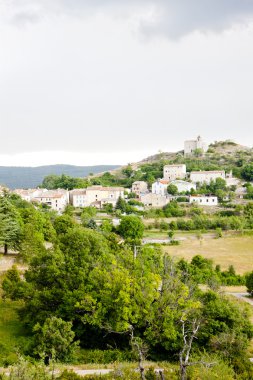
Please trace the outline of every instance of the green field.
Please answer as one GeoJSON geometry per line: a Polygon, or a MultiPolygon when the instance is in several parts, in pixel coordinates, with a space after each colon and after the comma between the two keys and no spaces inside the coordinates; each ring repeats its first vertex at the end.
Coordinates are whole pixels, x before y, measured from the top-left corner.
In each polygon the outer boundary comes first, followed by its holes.
{"type": "Polygon", "coordinates": [[[229,265],[233,265],[237,273],[242,274],[253,270],[253,236],[226,236],[219,239],[205,239],[205,236],[202,240],[194,239],[187,239],[181,242],[179,246],[163,246],[164,251],[175,257],[185,258],[187,260],[191,260],[193,256],[200,255],[213,260],[215,264],[220,264],[223,270],[227,269],[229,265]]]}
{"type": "Polygon", "coordinates": [[[17,361],[18,355],[24,352],[30,340],[18,317],[18,311],[20,307],[20,302],[6,301],[0,299],[0,366],[5,366],[12,363],[17,361]]]}

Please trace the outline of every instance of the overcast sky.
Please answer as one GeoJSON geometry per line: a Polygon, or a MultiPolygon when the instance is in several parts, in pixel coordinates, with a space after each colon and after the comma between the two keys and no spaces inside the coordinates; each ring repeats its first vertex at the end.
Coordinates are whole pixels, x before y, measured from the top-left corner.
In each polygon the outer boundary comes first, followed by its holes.
{"type": "Polygon", "coordinates": [[[66,163],[83,165],[98,164],[121,164],[132,162],[159,151],[172,151],[183,149],[183,140],[202,135],[207,142],[224,139],[231,139],[252,147],[253,127],[253,0],[0,0],[0,165],[32,165],[66,163]]]}

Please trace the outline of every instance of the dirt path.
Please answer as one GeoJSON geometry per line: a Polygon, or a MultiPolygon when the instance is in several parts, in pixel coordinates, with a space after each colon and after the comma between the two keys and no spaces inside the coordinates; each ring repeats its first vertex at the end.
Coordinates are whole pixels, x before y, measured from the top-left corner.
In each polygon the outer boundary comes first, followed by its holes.
{"type": "Polygon", "coordinates": [[[253,298],[250,298],[248,294],[249,293],[233,293],[228,292],[225,294],[231,295],[250,304],[252,307],[253,305],[253,298]]]}

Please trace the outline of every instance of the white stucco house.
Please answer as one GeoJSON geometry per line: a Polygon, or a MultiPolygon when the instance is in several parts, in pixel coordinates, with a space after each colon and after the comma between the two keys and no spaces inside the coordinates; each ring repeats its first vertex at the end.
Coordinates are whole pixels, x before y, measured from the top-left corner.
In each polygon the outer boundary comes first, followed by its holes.
{"type": "Polygon", "coordinates": [[[70,204],[74,206],[75,207],[86,207],[88,206],[86,193],[86,189],[75,189],[70,191],[70,204]]]}
{"type": "Polygon", "coordinates": [[[61,189],[53,190],[49,190],[43,189],[42,191],[35,195],[31,200],[39,203],[48,205],[51,209],[56,211],[60,213],[63,212],[66,207],[69,203],[69,193],[67,190],[61,189]]]}
{"type": "Polygon", "coordinates": [[[202,206],[217,206],[218,204],[218,200],[217,196],[209,195],[193,195],[189,197],[189,203],[194,204],[194,203],[199,205],[202,206]]]}
{"type": "Polygon", "coordinates": [[[184,179],[186,176],[186,165],[184,164],[173,164],[171,165],[165,165],[163,169],[163,176],[164,180],[172,181],[178,179],[184,179]]]}
{"type": "Polygon", "coordinates": [[[124,193],[125,189],[122,187],[106,187],[98,185],[99,186],[91,186],[84,189],[75,189],[70,192],[70,203],[75,207],[84,207],[93,206],[98,208],[102,208],[106,204],[113,204],[114,208],[119,198],[124,198],[124,193]]]}
{"type": "Polygon", "coordinates": [[[160,179],[162,180],[157,180],[156,182],[152,184],[152,194],[160,195],[164,196],[167,195],[167,188],[169,184],[169,181],[164,179],[160,179]]]}
{"type": "Polygon", "coordinates": [[[189,182],[180,180],[176,180],[171,182],[170,183],[170,184],[175,185],[178,189],[178,191],[179,193],[184,192],[190,192],[192,190],[196,190],[196,184],[194,183],[189,182]]]}
{"type": "Polygon", "coordinates": [[[31,202],[33,198],[34,198],[43,191],[48,191],[45,189],[16,189],[12,192],[20,196],[21,198],[22,199],[28,202],[31,202]]]}

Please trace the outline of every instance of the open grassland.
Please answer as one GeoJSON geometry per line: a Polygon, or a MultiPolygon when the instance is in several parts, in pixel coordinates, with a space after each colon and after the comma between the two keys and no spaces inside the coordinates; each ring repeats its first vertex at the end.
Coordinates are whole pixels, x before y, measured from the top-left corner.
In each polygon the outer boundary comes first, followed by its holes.
{"type": "Polygon", "coordinates": [[[20,302],[6,301],[0,299],[0,366],[5,366],[13,363],[17,361],[18,354],[24,352],[26,348],[30,341],[28,336],[18,317],[18,311],[20,307],[20,302]]]}
{"type": "Polygon", "coordinates": [[[165,252],[174,257],[184,258],[190,261],[194,255],[200,255],[213,260],[215,264],[220,264],[222,270],[226,270],[232,264],[239,275],[253,270],[253,236],[226,236],[219,239],[201,239],[191,240],[189,239],[181,241],[179,246],[164,246],[163,248],[165,252]]]}

